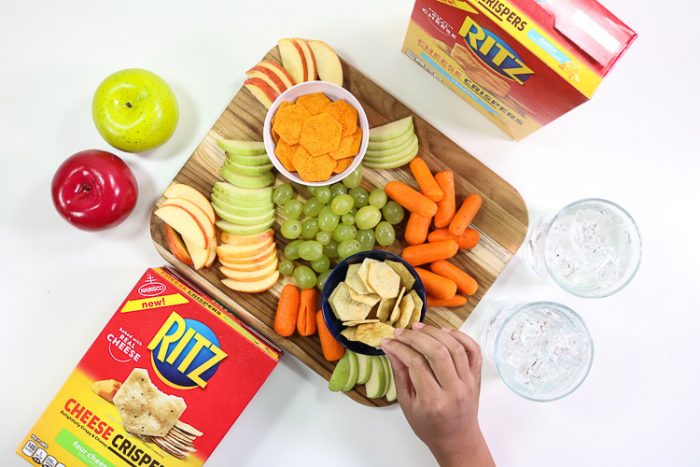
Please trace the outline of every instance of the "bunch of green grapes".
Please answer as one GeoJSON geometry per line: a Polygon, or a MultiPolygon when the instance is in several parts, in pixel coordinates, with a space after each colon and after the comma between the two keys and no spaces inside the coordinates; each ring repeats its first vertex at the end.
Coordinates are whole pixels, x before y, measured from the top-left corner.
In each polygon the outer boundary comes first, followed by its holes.
{"type": "Polygon", "coordinates": [[[320,291],[331,272],[331,266],[358,252],[374,249],[375,244],[389,247],[395,240],[394,226],[404,219],[404,209],[393,201],[389,201],[383,189],[377,188],[369,192],[360,186],[362,179],[362,165],[339,183],[320,187],[307,187],[312,197],[305,202],[298,199],[292,186],[288,184],[279,185],[273,190],[272,201],[280,207],[285,218],[280,229],[282,236],[291,241],[284,249],[284,256],[279,267],[280,273],[286,276],[293,276],[297,285],[302,288],[318,287],[320,291]]]}

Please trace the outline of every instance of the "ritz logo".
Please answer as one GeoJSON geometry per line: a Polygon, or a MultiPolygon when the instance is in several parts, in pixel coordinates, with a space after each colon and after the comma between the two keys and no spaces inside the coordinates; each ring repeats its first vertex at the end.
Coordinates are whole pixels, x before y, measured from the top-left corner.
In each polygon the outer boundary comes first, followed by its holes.
{"type": "Polygon", "coordinates": [[[514,50],[499,37],[489,30],[478,25],[471,17],[467,17],[459,32],[460,35],[464,37],[467,44],[476,57],[489,67],[500,75],[521,85],[534,74],[533,70],[526,66],[514,50]]]}
{"type": "Polygon", "coordinates": [[[151,353],[151,358],[154,370],[163,382],[174,388],[182,389],[205,388],[218,369],[219,363],[228,356],[219,346],[218,338],[210,328],[198,321],[190,319],[184,319],[173,311],[147,346],[151,353]]]}

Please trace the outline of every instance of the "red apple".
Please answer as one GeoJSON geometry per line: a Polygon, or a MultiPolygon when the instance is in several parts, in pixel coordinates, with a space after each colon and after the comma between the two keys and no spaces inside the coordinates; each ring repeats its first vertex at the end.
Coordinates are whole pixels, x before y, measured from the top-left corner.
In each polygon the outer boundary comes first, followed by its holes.
{"type": "Polygon", "coordinates": [[[138,185],[132,172],[122,159],[111,153],[99,150],[85,150],[72,155],[58,168],[53,178],[51,187],[53,202],[60,215],[73,225],[84,230],[100,230],[116,226],[128,217],[135,206],[138,194],[138,185]]]}

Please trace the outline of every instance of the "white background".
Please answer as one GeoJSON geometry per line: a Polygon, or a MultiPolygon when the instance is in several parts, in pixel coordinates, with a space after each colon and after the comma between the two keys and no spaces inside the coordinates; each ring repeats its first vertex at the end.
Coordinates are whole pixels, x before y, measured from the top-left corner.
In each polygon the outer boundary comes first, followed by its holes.
{"type": "MultiPolygon", "coordinates": [[[[699,360],[700,300],[698,194],[700,167],[697,139],[700,132],[696,26],[700,7],[690,0],[672,2],[605,0],[606,5],[641,35],[589,102],[518,144],[402,55],[400,50],[413,3],[402,1],[151,1],[1,1],[0,6],[0,134],[2,166],[0,228],[2,297],[0,403],[0,465],[23,465],[12,452],[145,268],[164,264],[150,241],[147,219],[152,203],[177,172],[243,82],[244,74],[281,36],[320,38],[335,46],[344,57],[505,178],[522,193],[532,216],[584,197],[604,197],[620,203],[637,219],[644,237],[644,258],[636,279],[620,294],[601,300],[578,299],[531,275],[520,257],[515,258],[463,328],[473,336],[490,305],[501,299],[561,301],[579,312],[592,330],[597,355],[586,383],[570,397],[548,404],[530,402],[513,394],[500,381],[490,365],[485,366],[480,419],[497,463],[504,466],[582,466],[699,465],[700,373],[699,360]],[[107,74],[126,67],[143,67],[158,73],[172,85],[180,103],[180,125],[171,141],[147,157],[120,153],[135,171],[141,190],[135,213],[119,228],[99,233],[85,233],[66,224],[55,212],[50,199],[50,181],[57,166],[72,153],[89,148],[110,149],[93,127],[90,110],[93,91],[107,74]]],[[[398,408],[370,409],[327,390],[323,380],[288,354],[211,458],[210,465],[421,466],[434,463],[427,449],[414,437],[398,408]]]]}

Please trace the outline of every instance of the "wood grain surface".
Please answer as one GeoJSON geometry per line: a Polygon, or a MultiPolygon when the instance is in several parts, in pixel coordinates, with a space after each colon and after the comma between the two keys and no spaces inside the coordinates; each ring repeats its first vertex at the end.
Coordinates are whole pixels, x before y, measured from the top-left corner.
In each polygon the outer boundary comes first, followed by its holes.
{"type": "MultiPolygon", "coordinates": [[[[391,95],[341,58],[344,67],[345,81],[344,85],[364,106],[371,128],[412,114],[420,146],[419,155],[424,158],[433,171],[448,169],[454,170],[458,204],[469,193],[478,193],[483,199],[482,207],[472,226],[481,232],[481,240],[478,246],[466,252],[460,252],[453,261],[477,279],[480,288],[463,308],[430,308],[425,321],[436,326],[459,328],[505,267],[525,238],[528,222],[527,209],[520,195],[513,187],[391,95]]],[[[217,264],[197,272],[177,260],[170,252],[165,241],[162,221],[152,214],[150,227],[152,239],[159,253],[182,273],[268,339],[303,362],[327,380],[336,364],[323,359],[317,336],[281,338],[272,328],[279,293],[284,283],[283,279],[270,291],[258,294],[245,294],[235,292],[223,286],[217,264]]],[[[222,180],[218,173],[226,154],[215,145],[218,138],[227,138],[262,141],[262,131],[266,110],[246,89],[241,88],[189,159],[175,177],[175,181],[188,184],[208,195],[214,183],[222,180]]],[[[369,189],[383,186],[388,180],[400,180],[416,186],[407,167],[387,170],[365,169],[362,187],[369,189]]],[[[363,385],[346,394],[357,402],[372,406],[388,405],[384,399],[367,399],[363,385]]],[[[403,246],[403,226],[397,226],[397,239],[402,239],[388,250],[399,254],[403,246]]],[[[264,58],[280,62],[279,50],[275,46],[264,58]]],[[[280,252],[286,242],[279,233],[276,237],[280,252]]],[[[297,186],[297,192],[308,197],[306,191],[297,186]]],[[[285,181],[278,175],[278,183],[285,181]]]]}

